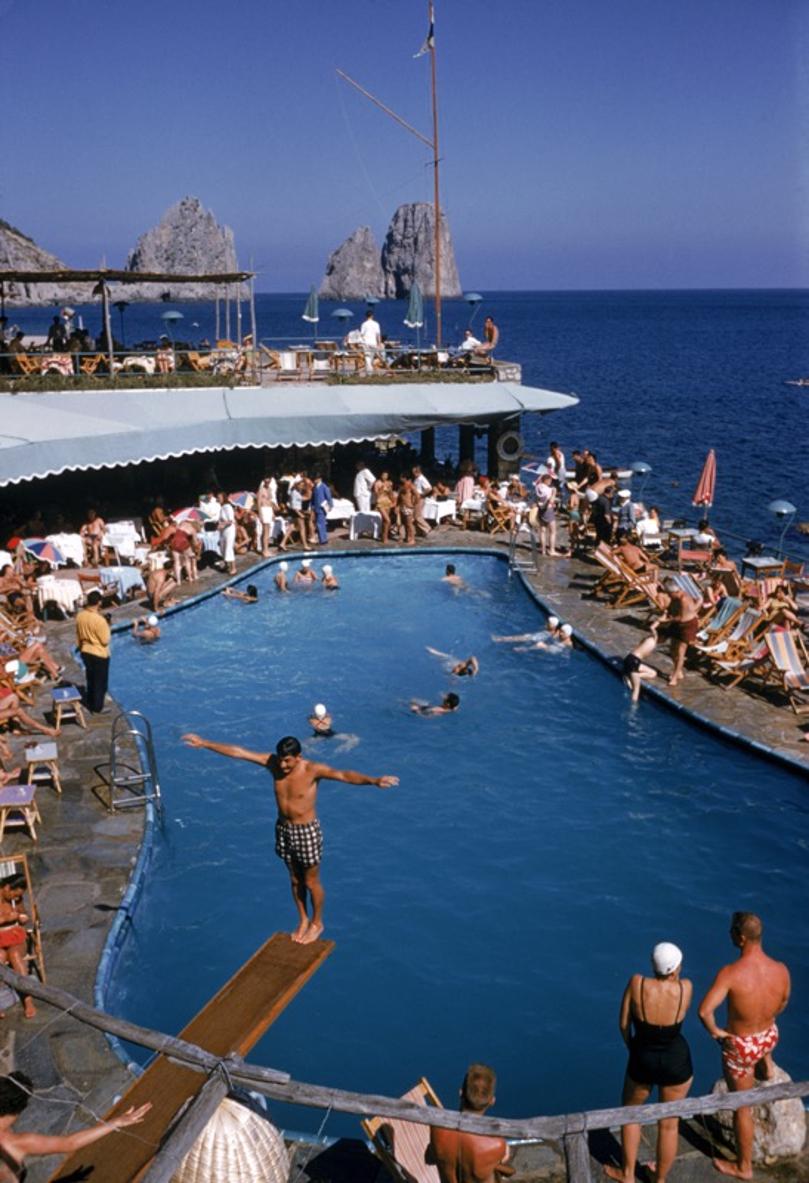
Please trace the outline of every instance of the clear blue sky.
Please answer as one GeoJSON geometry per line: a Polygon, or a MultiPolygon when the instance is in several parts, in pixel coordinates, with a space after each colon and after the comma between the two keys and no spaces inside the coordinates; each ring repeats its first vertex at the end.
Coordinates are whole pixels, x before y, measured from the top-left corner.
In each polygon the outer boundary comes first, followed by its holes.
{"type": "MultiPolygon", "coordinates": [[[[465,288],[552,288],[809,286],[809,2],[797,0],[436,0],[444,207],[448,211],[465,288]]],[[[241,263],[256,262],[262,290],[303,290],[321,277],[327,255],[356,225],[370,224],[380,241],[397,204],[432,196],[425,149],[334,77],[339,65],[425,131],[429,130],[428,57],[412,60],[426,33],[426,0],[242,0],[227,6],[212,0],[36,0],[0,0],[0,96],[5,117],[0,214],[73,266],[122,265],[129,247],[178,198],[192,193],[234,230],[241,263]]]]}

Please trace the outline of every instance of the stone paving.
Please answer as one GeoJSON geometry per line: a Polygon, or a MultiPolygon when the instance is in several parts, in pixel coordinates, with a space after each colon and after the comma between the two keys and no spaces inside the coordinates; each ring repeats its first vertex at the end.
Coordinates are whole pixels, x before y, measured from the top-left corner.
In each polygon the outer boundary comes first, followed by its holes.
{"type": "MultiPolygon", "coordinates": [[[[50,787],[40,787],[36,797],[43,819],[36,846],[20,831],[7,834],[2,853],[27,852],[41,914],[48,981],[92,1003],[94,979],[102,949],[130,876],[143,836],[144,813],[137,809],[109,814],[97,795],[108,763],[112,711],[90,719],[86,732],[69,722],[58,739],[64,794],[60,799],[50,787]]],[[[101,1035],[42,1004],[36,1020],[24,1021],[20,1006],[9,1012],[3,1026],[0,1071],[15,1066],[29,1072],[47,1096],[35,1099],[19,1126],[55,1133],[93,1122],[92,1112],[103,1113],[131,1079],[128,1072],[101,1035]]],[[[645,613],[637,609],[614,611],[588,595],[601,570],[584,558],[539,558],[536,570],[525,571],[526,580],[548,609],[573,624],[578,639],[606,660],[627,653],[642,636],[645,613]]],[[[676,709],[693,711],[717,726],[739,732],[797,761],[809,772],[809,744],[803,743],[796,718],[787,707],[740,690],[724,691],[694,671],[673,691],[662,680],[647,692],[676,709]]],[[[345,1140],[332,1147],[293,1146],[300,1179],[373,1181],[386,1176],[360,1144],[345,1140]]],[[[703,1129],[686,1124],[680,1155],[671,1176],[673,1183],[696,1183],[717,1178],[707,1157],[703,1129]]],[[[516,1149],[517,1180],[554,1182],[565,1177],[560,1147],[549,1144],[516,1149]]],[[[445,525],[420,542],[420,546],[506,550],[506,542],[445,525]]],[[[65,678],[83,684],[81,669],[72,652],[74,624],[48,624],[49,646],[67,667],[65,678]]],[[[757,1171],[756,1178],[809,1183],[809,1156],[757,1171]]],[[[591,1148],[596,1163],[613,1160],[618,1143],[606,1133],[592,1137],[591,1148]]],[[[351,542],[336,530],[329,546],[318,551],[382,549],[369,539],[351,542]]],[[[215,589],[226,580],[210,569],[181,598],[215,589]]],[[[56,1160],[31,1162],[29,1183],[47,1180],[56,1160]]],[[[115,625],[143,614],[144,604],[135,602],[115,610],[115,625]]],[[[241,576],[257,563],[255,555],[236,560],[241,576]]],[[[652,661],[664,675],[671,667],[662,649],[652,661]]],[[[50,702],[46,687],[38,694],[37,715],[50,702]]],[[[16,755],[23,740],[11,742],[16,755]]],[[[531,557],[522,549],[523,563],[531,557]]]]}

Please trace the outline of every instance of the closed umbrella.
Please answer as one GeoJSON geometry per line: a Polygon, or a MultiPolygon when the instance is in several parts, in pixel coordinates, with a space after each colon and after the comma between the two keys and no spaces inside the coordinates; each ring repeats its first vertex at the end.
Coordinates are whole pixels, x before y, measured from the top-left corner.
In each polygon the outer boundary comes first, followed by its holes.
{"type": "Polygon", "coordinates": [[[301,318],[313,325],[313,338],[317,331],[316,327],[319,322],[319,303],[317,291],[314,285],[310,289],[309,296],[303,313],[301,318]]]}
{"type": "Polygon", "coordinates": [[[420,287],[417,281],[414,281],[410,290],[410,296],[407,314],[404,319],[404,324],[408,327],[416,329],[417,339],[417,350],[420,349],[420,335],[419,331],[424,323],[423,299],[420,287]]]}
{"type": "Polygon", "coordinates": [[[705,461],[699,480],[692,499],[692,504],[697,507],[708,509],[713,505],[715,492],[716,478],[716,461],[714,449],[710,449],[705,461]]]}

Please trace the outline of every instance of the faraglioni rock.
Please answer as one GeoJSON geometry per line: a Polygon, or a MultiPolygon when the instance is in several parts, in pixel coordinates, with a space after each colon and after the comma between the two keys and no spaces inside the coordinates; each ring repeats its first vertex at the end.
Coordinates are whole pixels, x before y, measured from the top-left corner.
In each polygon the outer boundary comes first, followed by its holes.
{"type": "Polygon", "coordinates": [[[367,225],[357,229],[330,255],[319,291],[320,296],[325,299],[343,300],[348,299],[361,299],[367,296],[382,298],[385,294],[385,283],[380,260],[380,252],[372,231],[367,225]]]}
{"type": "MultiPolygon", "coordinates": [[[[413,281],[417,280],[424,295],[435,295],[435,262],[434,207],[428,203],[409,203],[399,207],[391,220],[382,250],[382,267],[385,283],[384,295],[389,298],[403,298],[409,294],[413,281]]],[[[441,210],[440,223],[441,277],[441,294],[449,298],[461,296],[462,292],[449,228],[445,214],[441,210]]]]}
{"type": "MultiPolygon", "coordinates": [[[[68,265],[52,254],[41,248],[31,239],[22,232],[0,219],[0,270],[29,271],[40,271],[44,272],[68,269],[68,265]]],[[[32,284],[7,281],[4,285],[5,304],[9,306],[52,305],[60,302],[69,303],[89,302],[92,285],[43,283],[32,284]]]]}
{"type": "MultiPolygon", "coordinates": [[[[132,272],[165,272],[183,275],[192,274],[231,273],[238,270],[233,231],[228,227],[219,225],[212,212],[205,209],[198,198],[187,196],[168,209],[157,226],[143,234],[127,258],[125,269],[132,272]]],[[[171,291],[172,300],[213,299],[217,292],[216,286],[208,284],[184,284],[171,291]]],[[[127,299],[156,299],[155,285],[127,285],[125,289],[127,299]]]]}

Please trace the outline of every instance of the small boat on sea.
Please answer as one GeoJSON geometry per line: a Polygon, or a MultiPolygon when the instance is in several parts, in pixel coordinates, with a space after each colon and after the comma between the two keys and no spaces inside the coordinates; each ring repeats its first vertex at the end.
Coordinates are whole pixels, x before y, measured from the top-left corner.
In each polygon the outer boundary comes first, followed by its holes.
{"type": "Polygon", "coordinates": [[[785,380],[785,384],[793,386],[804,387],[809,387],[809,378],[800,378],[794,379],[785,380]]]}

